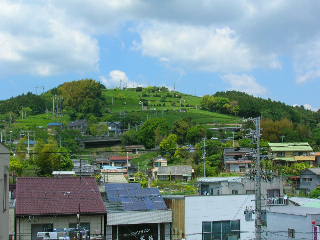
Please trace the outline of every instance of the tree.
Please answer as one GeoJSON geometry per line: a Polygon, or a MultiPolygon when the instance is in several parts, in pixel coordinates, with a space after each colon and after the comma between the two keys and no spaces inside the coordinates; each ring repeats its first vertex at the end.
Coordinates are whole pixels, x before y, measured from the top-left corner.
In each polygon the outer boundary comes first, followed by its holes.
{"type": "Polygon", "coordinates": [[[109,130],[108,128],[108,124],[104,122],[102,123],[95,123],[90,125],[89,127],[91,135],[96,136],[102,136],[107,134],[109,130]]]}
{"type": "Polygon", "coordinates": [[[61,147],[62,148],[59,148],[56,142],[52,141],[46,144],[42,142],[37,144],[35,148],[38,153],[36,158],[35,160],[35,164],[37,168],[37,175],[40,176],[50,176],[54,170],[55,171],[72,170],[73,166],[73,163],[71,159],[70,160],[70,155],[65,148],[61,147]]]}
{"type": "Polygon", "coordinates": [[[169,132],[169,128],[168,123],[166,120],[162,119],[158,119],[154,118],[156,119],[151,119],[145,122],[141,128],[140,129],[138,134],[139,138],[139,140],[145,147],[149,149],[154,147],[161,142],[163,138],[167,136],[169,132]]]}
{"type": "Polygon", "coordinates": [[[186,140],[188,129],[190,129],[191,128],[193,124],[192,123],[191,118],[183,118],[185,119],[181,119],[174,122],[173,126],[172,133],[176,134],[178,138],[178,143],[182,144],[186,142],[186,140]]]}
{"type": "Polygon", "coordinates": [[[164,139],[163,140],[160,144],[160,151],[161,155],[166,157],[170,161],[172,161],[175,153],[177,149],[178,145],[177,142],[178,138],[177,135],[173,134],[170,134],[169,136],[164,139]]]}
{"type": "Polygon", "coordinates": [[[92,113],[96,116],[101,116],[101,111],[104,101],[103,94],[102,96],[102,91],[105,87],[97,81],[90,79],[84,79],[84,80],[68,82],[65,83],[58,88],[58,92],[62,95],[65,106],[72,112],[72,111],[82,117],[92,113]]]}
{"type": "Polygon", "coordinates": [[[198,126],[192,126],[191,128],[187,129],[187,132],[186,139],[188,143],[194,144],[200,141],[207,135],[207,131],[205,127],[197,125],[198,126]]]}
{"type": "Polygon", "coordinates": [[[317,187],[317,188],[311,191],[309,195],[310,198],[319,198],[320,196],[320,187],[317,187]]]}
{"type": "Polygon", "coordinates": [[[20,158],[16,157],[17,156],[13,156],[11,157],[10,158],[10,169],[15,175],[20,176],[22,175],[23,169],[23,164],[20,158]]]}

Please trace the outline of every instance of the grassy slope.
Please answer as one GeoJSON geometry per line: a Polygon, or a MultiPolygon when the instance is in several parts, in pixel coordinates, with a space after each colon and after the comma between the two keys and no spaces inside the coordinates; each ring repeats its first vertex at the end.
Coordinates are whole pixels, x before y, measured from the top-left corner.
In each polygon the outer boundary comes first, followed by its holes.
{"type": "Polygon", "coordinates": [[[129,112],[139,112],[145,119],[152,118],[166,118],[169,122],[173,122],[178,119],[190,117],[196,122],[201,124],[210,123],[231,123],[236,121],[239,119],[232,116],[216,113],[205,111],[199,109],[201,98],[194,96],[178,93],[183,96],[180,98],[166,97],[165,102],[161,102],[161,97],[166,95],[166,92],[155,93],[159,96],[154,96],[156,94],[149,94],[153,96],[144,97],[142,96],[142,92],[137,92],[131,89],[124,90],[114,89],[108,89],[103,92],[107,102],[107,106],[112,113],[129,112]],[[149,106],[145,107],[142,112],[142,106],[139,104],[141,97],[149,102],[149,106]],[[185,109],[187,112],[179,112],[180,109],[185,109]],[[181,102],[182,107],[179,106],[181,102]]]}
{"type": "MultiPolygon", "coordinates": [[[[114,114],[119,114],[122,112],[126,112],[127,114],[134,113],[138,113],[145,120],[152,118],[166,118],[171,124],[178,119],[185,118],[190,118],[195,122],[200,124],[215,123],[232,123],[238,120],[236,117],[222,114],[205,111],[199,109],[201,97],[193,96],[185,94],[179,93],[182,97],[180,98],[166,97],[165,102],[161,102],[161,97],[166,95],[166,92],[155,93],[159,96],[153,96],[156,94],[149,94],[152,96],[142,97],[142,92],[137,92],[133,89],[119,90],[121,89],[107,89],[102,92],[106,99],[107,108],[114,114]],[[142,112],[142,106],[139,104],[141,97],[149,102],[149,106],[144,108],[142,112]],[[181,108],[186,110],[186,112],[179,112],[181,108]],[[179,106],[181,102],[182,107],[179,106]],[[113,98],[113,104],[111,103],[113,98]],[[161,104],[161,106],[157,105],[161,104]]],[[[68,116],[58,117],[54,117],[49,113],[47,114],[41,114],[27,117],[26,119],[19,119],[14,123],[14,127],[22,129],[27,129],[39,126],[47,127],[47,124],[51,122],[61,122],[66,124],[70,121],[68,116]]]]}

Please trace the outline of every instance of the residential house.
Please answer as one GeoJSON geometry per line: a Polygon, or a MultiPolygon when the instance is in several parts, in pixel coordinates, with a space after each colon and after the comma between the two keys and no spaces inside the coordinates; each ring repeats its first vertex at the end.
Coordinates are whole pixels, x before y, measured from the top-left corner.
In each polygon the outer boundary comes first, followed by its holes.
{"type": "MultiPolygon", "coordinates": [[[[199,189],[200,195],[231,195],[254,194],[255,192],[255,181],[249,178],[245,177],[209,177],[205,178],[198,178],[199,189]]],[[[284,198],[283,183],[282,178],[278,177],[274,177],[271,181],[261,181],[262,193],[262,199],[266,199],[267,203],[272,204],[285,204],[284,198]]]]}
{"type": "Polygon", "coordinates": [[[17,178],[16,191],[16,240],[35,240],[38,232],[51,231],[55,228],[71,228],[76,226],[79,221],[81,226],[84,227],[90,231],[91,236],[102,237],[106,234],[104,226],[105,222],[105,215],[106,209],[98,188],[95,177],[67,177],[59,178],[37,177],[26,177],[24,178],[17,178]]]}
{"type": "Polygon", "coordinates": [[[275,163],[283,165],[290,165],[294,163],[303,162],[308,163],[314,165],[315,163],[315,156],[311,154],[313,151],[312,147],[306,142],[294,142],[292,143],[269,143],[269,153],[270,157],[275,163]]]}
{"type": "Polygon", "coordinates": [[[72,171],[74,171],[76,176],[92,176],[98,171],[98,167],[89,163],[89,159],[72,159],[73,163],[74,166],[72,171]]]}
{"type": "Polygon", "coordinates": [[[115,121],[117,122],[107,122],[108,126],[109,134],[117,136],[121,134],[122,133],[122,129],[121,122],[115,121]]]}
{"type": "Polygon", "coordinates": [[[183,239],[187,240],[226,239],[234,240],[245,239],[255,239],[255,217],[253,213],[254,205],[254,195],[226,195],[224,196],[164,196],[167,205],[172,211],[173,216],[172,225],[172,240],[178,240],[183,239]]]}
{"type": "Polygon", "coordinates": [[[108,232],[106,240],[119,240],[144,239],[148,240],[150,239],[157,240],[155,239],[170,240],[171,236],[170,232],[172,219],[172,212],[167,207],[157,188],[142,188],[140,184],[136,183],[128,183],[126,184],[105,184],[105,202],[107,210],[107,232],[108,232]]]}
{"type": "Polygon", "coordinates": [[[158,167],[158,171],[156,172],[155,173],[155,178],[161,180],[172,180],[185,181],[189,181],[192,179],[194,171],[191,166],[187,165],[177,165],[175,166],[162,166],[158,167]]]}
{"type": "Polygon", "coordinates": [[[243,173],[248,172],[249,168],[250,169],[253,162],[253,149],[251,148],[243,148],[237,147],[235,148],[225,148],[224,151],[224,160],[225,170],[231,172],[241,172],[243,173]]]}
{"type": "Polygon", "coordinates": [[[85,119],[80,119],[82,120],[77,120],[72,122],[68,125],[69,129],[78,130],[83,135],[87,134],[88,130],[88,121],[85,119]]]}
{"type": "Polygon", "coordinates": [[[10,158],[9,152],[1,143],[0,145],[0,240],[7,240],[9,237],[9,156],[10,158]]]}
{"type": "Polygon", "coordinates": [[[309,193],[320,185],[320,168],[309,168],[302,171],[300,176],[299,189],[305,192],[305,193],[309,193]]]}
{"type": "Polygon", "coordinates": [[[52,123],[48,123],[47,128],[48,126],[48,133],[53,135],[57,133],[57,130],[63,127],[63,124],[58,122],[50,122],[52,123]]]}
{"type": "Polygon", "coordinates": [[[159,167],[166,167],[167,165],[167,159],[163,157],[158,157],[154,159],[153,160],[153,168],[151,170],[153,179],[157,178],[156,177],[156,175],[159,169],[159,167]]]}
{"type": "Polygon", "coordinates": [[[275,239],[279,240],[298,239],[319,239],[320,235],[320,208],[314,208],[298,206],[274,206],[266,209],[266,225],[263,229],[263,239],[275,239]]]}
{"type": "Polygon", "coordinates": [[[108,166],[107,164],[105,167],[104,165],[100,171],[101,179],[102,184],[103,183],[126,183],[128,182],[125,177],[128,173],[128,169],[124,167],[108,166]]]}
{"type": "Polygon", "coordinates": [[[109,165],[112,166],[113,166],[130,167],[131,165],[130,161],[134,158],[131,156],[112,156],[108,158],[109,162],[109,165]]]}
{"type": "Polygon", "coordinates": [[[125,150],[128,152],[131,152],[137,154],[140,152],[138,151],[144,151],[145,149],[144,145],[128,145],[130,146],[125,146],[125,150]]]}

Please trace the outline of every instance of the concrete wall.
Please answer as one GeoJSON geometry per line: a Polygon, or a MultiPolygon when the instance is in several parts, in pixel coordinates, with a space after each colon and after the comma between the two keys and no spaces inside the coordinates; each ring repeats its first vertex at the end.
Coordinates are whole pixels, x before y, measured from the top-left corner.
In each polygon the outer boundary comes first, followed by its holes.
{"type": "Polygon", "coordinates": [[[0,240],[7,240],[9,236],[9,184],[9,158],[10,156],[8,151],[4,146],[0,144],[0,240]]]}
{"type": "MultiPolygon", "coordinates": [[[[240,194],[247,194],[249,190],[250,192],[254,191],[255,187],[255,182],[249,179],[245,178],[243,178],[241,182],[232,182],[222,181],[224,182],[201,183],[201,185],[208,185],[208,194],[211,195],[228,195],[232,194],[233,191],[237,191],[239,195],[240,194]]],[[[280,191],[280,196],[283,196],[283,183],[281,178],[273,178],[272,182],[268,182],[262,181],[261,185],[263,198],[267,198],[267,190],[275,189],[279,189],[280,191]]]]}
{"type": "MultiPolygon", "coordinates": [[[[17,240],[31,240],[31,224],[53,224],[53,228],[68,228],[70,223],[77,223],[76,215],[72,216],[60,216],[44,217],[40,217],[36,216],[28,218],[28,217],[16,217],[17,240]]],[[[80,215],[81,222],[90,222],[90,232],[92,235],[96,235],[104,234],[104,215],[96,215],[88,216],[80,215]]]]}
{"type": "Polygon", "coordinates": [[[202,222],[207,221],[239,220],[240,220],[240,239],[254,239],[254,235],[255,225],[254,221],[245,221],[244,211],[246,207],[251,207],[254,209],[254,195],[230,195],[228,196],[195,196],[185,197],[185,228],[186,240],[202,240],[202,222]]]}
{"type": "Polygon", "coordinates": [[[295,229],[295,239],[313,239],[312,226],[311,221],[316,220],[319,224],[320,215],[315,215],[309,216],[311,215],[303,216],[290,214],[274,213],[267,212],[267,227],[264,228],[264,236],[267,239],[287,240],[293,238],[288,238],[288,229],[295,229]]]}

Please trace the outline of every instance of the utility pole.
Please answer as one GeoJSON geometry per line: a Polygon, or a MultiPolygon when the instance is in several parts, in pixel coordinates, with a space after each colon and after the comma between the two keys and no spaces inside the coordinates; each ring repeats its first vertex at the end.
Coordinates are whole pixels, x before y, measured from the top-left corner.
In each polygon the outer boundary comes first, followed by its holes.
{"type": "Polygon", "coordinates": [[[206,177],[206,138],[204,138],[204,142],[203,157],[203,163],[204,167],[203,172],[204,177],[206,177]]]}
{"type": "Polygon", "coordinates": [[[261,240],[262,238],[261,233],[262,225],[261,212],[262,214],[261,197],[261,174],[260,153],[260,134],[261,136],[260,130],[261,132],[260,125],[260,117],[255,118],[256,124],[256,131],[255,135],[256,139],[256,145],[257,149],[256,152],[255,173],[255,211],[256,215],[255,224],[255,232],[256,240],[261,240]]]}
{"type": "Polygon", "coordinates": [[[30,133],[28,130],[27,135],[27,150],[28,158],[30,158],[30,133]]]}

